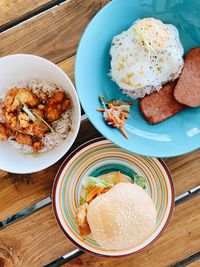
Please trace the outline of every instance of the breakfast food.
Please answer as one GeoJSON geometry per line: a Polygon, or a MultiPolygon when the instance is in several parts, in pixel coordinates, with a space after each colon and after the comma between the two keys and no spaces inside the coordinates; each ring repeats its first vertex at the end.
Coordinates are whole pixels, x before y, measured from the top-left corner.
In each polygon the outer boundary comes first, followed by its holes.
{"type": "Polygon", "coordinates": [[[134,105],[133,104],[133,102],[126,102],[119,100],[113,100],[109,102],[107,102],[105,101],[103,96],[100,96],[99,98],[103,106],[103,108],[97,108],[97,111],[102,112],[106,123],[110,126],[114,128],[118,128],[124,136],[124,137],[128,139],[128,135],[123,127],[125,124],[125,123],[129,116],[130,110],[130,106],[134,105]]]}
{"type": "Polygon", "coordinates": [[[177,101],[189,107],[196,107],[200,106],[200,47],[199,47],[191,49],[187,54],[184,63],[184,67],[180,77],[178,81],[174,91],[174,95],[177,101]]]}
{"type": "Polygon", "coordinates": [[[7,141],[13,145],[20,152],[29,154],[37,152],[45,152],[61,144],[68,135],[71,128],[71,112],[70,101],[61,87],[57,85],[43,81],[32,80],[32,81],[21,83],[8,89],[5,96],[2,97],[0,105],[0,141],[7,141]]]}
{"type": "Polygon", "coordinates": [[[82,181],[82,190],[80,198],[80,205],[77,209],[76,214],[76,221],[81,235],[85,236],[91,233],[98,244],[107,249],[115,249],[126,248],[132,244],[136,245],[140,242],[144,241],[153,230],[156,219],[156,210],[152,201],[148,194],[144,190],[147,186],[145,177],[135,174],[133,180],[127,175],[118,171],[116,172],[111,172],[95,177],[85,177],[82,181]]]}
{"type": "Polygon", "coordinates": [[[135,21],[129,29],[114,37],[110,51],[111,59],[111,68],[110,75],[113,81],[117,83],[123,93],[134,99],[142,98],[139,104],[139,109],[148,123],[153,124],[159,123],[188,107],[196,107],[200,106],[200,89],[199,85],[200,81],[200,47],[194,48],[187,53],[185,63],[183,60],[183,48],[179,38],[179,33],[175,26],[169,24],[165,24],[161,21],[153,18],[145,18],[140,20],[135,21]]]}
{"type": "Polygon", "coordinates": [[[89,225],[94,239],[103,247],[107,249],[124,249],[129,247],[132,245],[137,245],[144,241],[153,232],[156,221],[157,213],[153,202],[149,195],[139,186],[134,184],[120,183],[116,185],[106,193],[95,198],[88,207],[88,212],[87,216],[89,225]]]}
{"type": "Polygon", "coordinates": [[[111,66],[110,75],[113,81],[115,81],[125,94],[135,99],[140,98],[155,91],[159,91],[162,87],[162,85],[179,77],[180,74],[183,67],[183,48],[179,38],[178,30],[172,24],[164,24],[159,20],[152,18],[147,18],[135,21],[129,29],[114,37],[110,51],[111,59],[111,66]]]}
{"type": "Polygon", "coordinates": [[[173,93],[174,93],[174,89],[176,85],[176,81],[173,82],[169,83],[168,83],[163,86],[162,90],[158,91],[146,96],[140,100],[139,106],[140,110],[147,122],[151,124],[155,124],[159,123],[172,116],[181,111],[186,107],[175,100],[173,93]]]}

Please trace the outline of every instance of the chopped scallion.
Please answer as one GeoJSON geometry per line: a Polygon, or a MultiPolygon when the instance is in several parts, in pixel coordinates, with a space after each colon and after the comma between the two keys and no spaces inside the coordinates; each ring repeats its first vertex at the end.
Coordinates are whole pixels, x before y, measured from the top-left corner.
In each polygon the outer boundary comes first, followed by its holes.
{"type": "Polygon", "coordinates": [[[36,113],[33,114],[40,120],[50,129],[52,133],[56,134],[56,133],[52,127],[39,115],[36,113]]]}
{"type": "Polygon", "coordinates": [[[30,118],[33,122],[36,121],[36,117],[34,115],[28,107],[19,96],[18,98],[19,100],[23,106],[23,108],[22,108],[24,111],[30,118]]]}

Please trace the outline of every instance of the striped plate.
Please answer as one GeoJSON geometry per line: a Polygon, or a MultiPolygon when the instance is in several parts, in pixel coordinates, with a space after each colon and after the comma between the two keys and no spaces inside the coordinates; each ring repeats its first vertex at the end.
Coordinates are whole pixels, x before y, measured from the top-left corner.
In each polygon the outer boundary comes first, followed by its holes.
{"type": "Polygon", "coordinates": [[[156,240],[164,230],[171,218],[174,205],[174,189],[172,180],[169,172],[162,160],[154,158],[150,158],[130,153],[118,147],[109,141],[102,138],[94,139],[80,146],[68,156],[57,173],[53,188],[53,207],[55,216],[58,223],[65,235],[74,243],[83,250],[94,254],[98,256],[122,256],[134,253],[142,250],[148,245],[156,240]],[[154,231],[150,237],[142,243],[136,246],[132,246],[127,249],[113,251],[104,249],[97,244],[91,234],[84,239],[79,233],[75,219],[75,213],[76,209],[79,205],[79,200],[81,188],[81,179],[88,175],[97,176],[114,170],[118,170],[125,174],[128,174],[131,178],[136,173],[145,177],[147,181],[147,191],[153,200],[157,210],[157,221],[154,231]]]}

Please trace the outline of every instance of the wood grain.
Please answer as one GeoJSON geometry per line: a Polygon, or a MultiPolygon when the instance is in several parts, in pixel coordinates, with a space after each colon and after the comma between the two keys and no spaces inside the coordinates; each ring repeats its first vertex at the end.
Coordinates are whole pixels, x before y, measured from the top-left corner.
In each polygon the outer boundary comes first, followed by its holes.
{"type": "Polygon", "coordinates": [[[29,175],[19,175],[10,173],[6,174],[0,176],[0,207],[1,205],[0,214],[0,222],[9,216],[13,215],[17,212],[20,211],[45,198],[51,194],[52,184],[56,173],[61,163],[62,162],[55,164],[47,169],[40,172],[29,175]]]}
{"type": "Polygon", "coordinates": [[[197,260],[187,265],[187,267],[199,267],[200,265],[200,259],[198,260],[197,260]]]}
{"type": "Polygon", "coordinates": [[[57,64],[69,77],[74,84],[75,84],[74,77],[74,68],[75,60],[75,56],[73,56],[57,64]]]}
{"type": "MultiPolygon", "coordinates": [[[[130,257],[117,260],[101,258],[97,258],[86,254],[65,265],[66,266],[109,267],[113,266],[126,267],[132,266],[139,267],[143,267],[168,266],[181,260],[197,252],[200,248],[200,233],[199,229],[200,219],[200,213],[196,211],[200,210],[200,195],[197,195],[189,200],[183,202],[176,206],[173,219],[169,226],[160,239],[151,247],[142,253],[130,257]]],[[[5,228],[0,231],[0,257],[12,264],[9,266],[42,266],[72,250],[74,247],[64,236],[54,221],[50,204],[48,206],[17,222],[16,223],[5,228]]]]}
{"type": "Polygon", "coordinates": [[[43,13],[0,34],[0,56],[17,53],[26,53],[38,55],[46,58],[56,63],[61,61],[75,54],[76,49],[80,38],[86,26],[94,15],[109,1],[107,0],[69,0],[63,4],[55,7],[43,13]]]}
{"type": "Polygon", "coordinates": [[[157,267],[163,267],[170,266],[174,263],[178,262],[183,259],[195,253],[200,250],[200,233],[199,229],[200,221],[200,213],[197,211],[200,210],[200,195],[195,197],[176,206],[173,218],[169,226],[166,230],[162,236],[157,242],[144,252],[125,258],[117,260],[110,259],[108,260],[104,258],[98,258],[85,254],[73,260],[63,266],[69,267],[76,266],[99,267],[157,267]]]}
{"type": "Polygon", "coordinates": [[[173,179],[175,183],[175,187],[176,195],[177,196],[195,187],[200,185],[200,149],[197,150],[192,152],[193,153],[185,154],[185,155],[173,158],[165,159],[165,161],[170,170],[173,179]]]}
{"type": "Polygon", "coordinates": [[[28,207],[49,196],[51,193],[53,181],[57,171],[64,159],[75,147],[88,140],[96,137],[101,135],[91,126],[91,123],[87,120],[82,122],[80,130],[78,136],[74,145],[68,153],[58,162],[52,166],[42,171],[28,175],[20,175],[8,173],[0,170],[0,221],[28,207]]]}
{"type": "MultiPolygon", "coordinates": [[[[29,53],[44,57],[58,64],[69,76],[74,83],[74,62],[76,49],[81,36],[86,26],[99,9],[110,0],[70,0],[45,12],[0,34],[0,56],[17,53],[29,53]]],[[[94,257],[86,254],[62,266],[127,267],[160,267],[169,266],[184,259],[200,250],[200,233],[199,229],[200,221],[200,195],[197,195],[181,203],[176,206],[172,221],[162,237],[152,246],[142,253],[124,259],[114,260],[94,257]]],[[[71,242],[66,239],[54,221],[51,205],[49,205],[0,231],[0,266],[10,267],[33,266],[42,266],[60,257],[75,248],[71,242]]],[[[18,175],[4,172],[0,170],[0,221],[28,207],[45,198],[51,194],[53,180],[60,165],[66,156],[60,161],[47,169],[36,174],[26,175],[18,175]]],[[[200,149],[189,154],[182,156],[165,160],[173,176],[177,196],[200,184],[200,149]]],[[[0,20],[0,26],[16,19],[39,8],[52,0],[0,0],[1,13],[0,20]]],[[[89,139],[100,135],[87,119],[82,123],[80,132],[75,144],[72,149],[89,139]]],[[[193,267],[200,266],[200,261],[198,260],[187,266],[193,267]]]]}
{"type": "MultiPolygon", "coordinates": [[[[8,174],[4,172],[0,172],[0,207],[1,205],[0,214],[0,220],[2,220],[9,216],[14,214],[19,211],[45,198],[51,194],[52,184],[56,173],[60,165],[65,157],[58,162],[45,170],[35,174],[28,175],[22,175],[8,174]]],[[[176,196],[181,194],[200,184],[200,174],[199,170],[200,162],[200,150],[191,153],[187,155],[171,159],[166,160],[169,168],[172,173],[173,178],[175,186],[176,196]]],[[[85,141],[100,135],[96,129],[92,125],[87,119],[81,125],[80,131],[72,150],[75,146],[79,145],[85,141]]],[[[69,151],[67,154],[71,153],[69,151]]]]}
{"type": "Polygon", "coordinates": [[[29,12],[34,10],[51,1],[51,0],[8,0],[1,0],[0,3],[1,16],[0,17],[0,26],[16,19],[29,12]]]}
{"type": "MultiPolygon", "coordinates": [[[[173,178],[175,181],[175,186],[176,196],[180,195],[199,185],[200,185],[200,153],[200,149],[182,156],[176,157],[174,158],[164,159],[168,167],[169,168],[173,178]]],[[[75,83],[74,80],[74,66],[75,56],[72,57],[59,63],[58,65],[64,72],[68,74],[71,80],[75,83]]]]}
{"type": "Polygon", "coordinates": [[[46,263],[50,262],[59,257],[65,254],[66,251],[72,251],[75,247],[71,242],[67,241],[55,222],[52,211],[51,205],[49,205],[41,210],[40,210],[20,221],[0,231],[0,259],[2,259],[6,262],[5,267],[9,266],[18,267],[38,266],[42,266],[46,263]]]}

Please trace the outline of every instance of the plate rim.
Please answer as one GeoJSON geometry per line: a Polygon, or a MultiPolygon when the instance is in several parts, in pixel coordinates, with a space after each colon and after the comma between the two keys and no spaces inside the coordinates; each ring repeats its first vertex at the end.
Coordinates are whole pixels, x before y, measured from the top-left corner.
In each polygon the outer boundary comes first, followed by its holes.
{"type": "Polygon", "coordinates": [[[139,150],[129,149],[128,143],[127,145],[122,145],[111,135],[109,133],[105,134],[103,130],[98,125],[93,117],[86,112],[87,109],[85,104],[82,100],[77,84],[78,84],[78,78],[77,80],[78,74],[77,75],[78,71],[77,72],[78,67],[78,63],[77,63],[84,39],[93,23],[94,23],[95,19],[113,5],[120,1],[118,0],[113,0],[107,4],[98,12],[96,14],[91,20],[87,26],[81,37],[77,50],[75,62],[74,73],[75,79],[75,83],[77,91],[81,105],[85,113],[92,124],[105,138],[109,140],[113,143],[122,148],[132,153],[133,153],[149,157],[155,157],[160,158],[164,157],[168,158],[175,157],[187,154],[197,150],[200,148],[199,144],[195,142],[193,146],[189,144],[189,148],[184,149],[184,146],[181,146],[181,150],[180,147],[176,153],[170,152],[174,150],[171,150],[167,152],[163,151],[162,153],[154,151],[152,153],[144,152],[143,152],[139,150]]]}
{"type": "MultiPolygon", "coordinates": [[[[157,236],[150,242],[144,247],[134,252],[132,252],[122,255],[106,255],[94,252],[89,250],[85,248],[80,244],[75,241],[65,230],[60,221],[59,218],[56,207],[56,191],[58,182],[61,174],[68,162],[69,161],[76,155],[76,153],[80,151],[91,144],[106,140],[107,140],[105,137],[98,137],[89,140],[80,145],[71,152],[66,158],[58,170],[53,183],[52,192],[52,207],[55,220],[63,233],[74,245],[83,251],[97,257],[116,258],[120,258],[125,257],[142,252],[144,250],[145,250],[158,240],[159,238],[163,233],[171,221],[174,210],[175,202],[175,192],[173,180],[170,172],[165,162],[160,158],[156,158],[163,167],[167,175],[168,181],[169,179],[171,194],[171,204],[168,216],[166,221],[163,227],[157,236]]],[[[111,141],[108,140],[110,143],[111,141]]]]}

